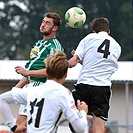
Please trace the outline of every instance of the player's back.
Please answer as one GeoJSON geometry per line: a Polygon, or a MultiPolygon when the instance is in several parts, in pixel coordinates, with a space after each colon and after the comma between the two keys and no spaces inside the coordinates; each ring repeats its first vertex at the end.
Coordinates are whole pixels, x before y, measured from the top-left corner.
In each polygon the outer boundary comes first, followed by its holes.
{"type": "Polygon", "coordinates": [[[84,47],[83,66],[79,76],[78,83],[84,83],[92,85],[106,86],[110,86],[111,84],[110,80],[112,73],[118,69],[118,66],[117,61],[120,55],[121,51],[121,49],[118,43],[110,36],[105,32],[101,32],[97,33],[99,34],[95,33],[90,34],[84,38],[81,42],[84,47]]]}
{"type": "Polygon", "coordinates": [[[33,89],[31,94],[28,95],[28,109],[26,110],[30,111],[28,113],[28,132],[34,132],[45,133],[49,133],[54,130],[54,128],[59,121],[60,116],[61,118],[62,111],[61,107],[59,105],[59,100],[62,100],[59,98],[65,96],[65,93],[67,93],[67,89],[65,87],[58,83],[52,80],[47,80],[45,84],[35,88],[36,89],[31,88],[33,89]]]}

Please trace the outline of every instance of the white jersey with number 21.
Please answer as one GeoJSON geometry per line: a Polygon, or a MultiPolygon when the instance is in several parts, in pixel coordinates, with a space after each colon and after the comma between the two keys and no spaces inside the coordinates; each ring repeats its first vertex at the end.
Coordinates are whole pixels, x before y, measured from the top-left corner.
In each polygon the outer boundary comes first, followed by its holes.
{"type": "Polygon", "coordinates": [[[80,112],[76,108],[74,100],[69,90],[62,85],[52,80],[47,80],[46,83],[37,87],[25,89],[16,89],[16,88],[12,90],[13,99],[18,103],[27,104],[27,115],[28,119],[27,132],[30,133],[35,133],[33,132],[40,133],[53,133],[55,129],[59,122],[59,118],[60,118],[62,113],[64,113],[64,114],[70,123],[80,118],[81,116],[80,112]]]}

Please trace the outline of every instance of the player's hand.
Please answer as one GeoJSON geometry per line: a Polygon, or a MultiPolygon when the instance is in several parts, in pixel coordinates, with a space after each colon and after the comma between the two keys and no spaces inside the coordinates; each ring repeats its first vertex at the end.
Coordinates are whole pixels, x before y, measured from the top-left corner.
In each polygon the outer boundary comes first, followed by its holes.
{"type": "Polygon", "coordinates": [[[17,73],[22,75],[23,76],[28,76],[28,70],[27,70],[21,66],[17,66],[16,65],[15,70],[17,73]]]}
{"type": "Polygon", "coordinates": [[[87,114],[88,112],[88,105],[83,101],[77,100],[77,108],[80,110],[84,110],[87,114]]]}
{"type": "Polygon", "coordinates": [[[75,50],[72,50],[71,53],[73,57],[75,53],[75,50]]]}
{"type": "Polygon", "coordinates": [[[14,133],[27,133],[27,129],[26,126],[20,125],[15,129],[14,133]]]}

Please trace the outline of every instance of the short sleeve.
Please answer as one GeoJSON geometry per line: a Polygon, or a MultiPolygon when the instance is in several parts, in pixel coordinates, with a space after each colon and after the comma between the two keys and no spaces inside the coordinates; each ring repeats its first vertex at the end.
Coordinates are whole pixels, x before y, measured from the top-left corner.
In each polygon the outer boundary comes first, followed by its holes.
{"type": "Polygon", "coordinates": [[[81,61],[82,59],[83,61],[84,48],[84,39],[82,39],[79,44],[78,47],[77,47],[74,55],[77,55],[81,61]]]}
{"type": "Polygon", "coordinates": [[[14,87],[13,87],[12,91],[13,99],[14,99],[16,103],[18,103],[26,105],[27,103],[27,89],[22,89],[14,87]]]}

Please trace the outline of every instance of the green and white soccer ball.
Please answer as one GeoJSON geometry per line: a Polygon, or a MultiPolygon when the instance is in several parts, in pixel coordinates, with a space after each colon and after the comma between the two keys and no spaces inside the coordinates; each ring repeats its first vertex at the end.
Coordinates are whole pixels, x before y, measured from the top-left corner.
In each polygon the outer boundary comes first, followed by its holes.
{"type": "Polygon", "coordinates": [[[86,19],[86,14],[85,13],[81,8],[77,7],[73,7],[69,9],[68,9],[66,13],[65,14],[65,20],[67,24],[71,27],[75,28],[79,28],[85,23],[86,19]]]}

